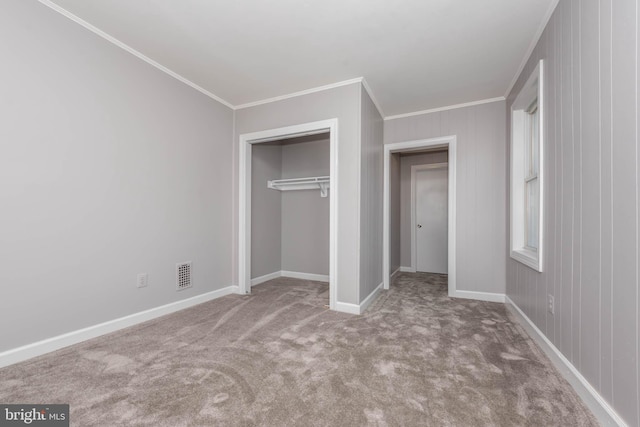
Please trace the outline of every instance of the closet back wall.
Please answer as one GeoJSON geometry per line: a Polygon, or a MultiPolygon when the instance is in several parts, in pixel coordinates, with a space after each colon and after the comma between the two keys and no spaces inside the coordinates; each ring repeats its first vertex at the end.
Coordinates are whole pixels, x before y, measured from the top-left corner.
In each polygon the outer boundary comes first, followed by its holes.
{"type": "Polygon", "coordinates": [[[319,190],[276,191],[267,187],[267,180],[321,176],[330,176],[330,147],[329,138],[326,134],[298,138],[282,141],[254,144],[252,148],[252,214],[251,218],[252,236],[251,278],[256,278],[281,271],[325,275],[329,276],[329,197],[321,198],[319,190]]]}
{"type": "MultiPolygon", "coordinates": [[[[329,275],[329,197],[321,198],[319,189],[282,192],[282,270],[305,273],[329,275]]],[[[315,176],[329,176],[330,158],[330,146],[328,135],[319,135],[302,139],[303,142],[287,143],[282,147],[282,178],[297,178],[315,176]]]]}

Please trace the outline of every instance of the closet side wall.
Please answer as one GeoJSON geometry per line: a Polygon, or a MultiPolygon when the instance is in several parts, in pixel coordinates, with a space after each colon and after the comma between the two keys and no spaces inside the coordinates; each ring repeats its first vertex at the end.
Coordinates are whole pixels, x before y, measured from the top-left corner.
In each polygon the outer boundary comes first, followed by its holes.
{"type": "Polygon", "coordinates": [[[390,156],[390,195],[390,225],[390,275],[400,268],[401,264],[401,161],[399,153],[395,153],[390,156]]]}
{"type": "Polygon", "coordinates": [[[254,144],[252,148],[252,189],[251,200],[252,206],[251,227],[252,231],[251,240],[252,249],[251,264],[251,277],[255,278],[281,271],[281,209],[282,192],[267,188],[267,180],[281,179],[282,171],[282,147],[278,145],[264,144],[254,144]]]}
{"type": "Polygon", "coordinates": [[[361,86],[361,146],[360,231],[360,269],[359,302],[363,302],[382,282],[382,268],[383,188],[383,120],[375,105],[365,89],[361,86]]]}
{"type": "MultiPolygon", "coordinates": [[[[329,228],[330,208],[329,197],[321,197],[319,190],[303,190],[282,192],[282,214],[281,218],[282,242],[282,270],[286,271],[325,275],[329,276],[329,228]]],[[[328,137],[323,136],[310,141],[286,144],[282,147],[282,178],[298,178],[314,176],[330,176],[330,143],[328,137]]]]}
{"type": "Polygon", "coordinates": [[[448,154],[445,150],[439,152],[401,155],[400,162],[400,243],[401,265],[404,267],[411,267],[411,235],[412,231],[411,216],[411,167],[415,165],[420,165],[442,163],[448,162],[448,154]]]}

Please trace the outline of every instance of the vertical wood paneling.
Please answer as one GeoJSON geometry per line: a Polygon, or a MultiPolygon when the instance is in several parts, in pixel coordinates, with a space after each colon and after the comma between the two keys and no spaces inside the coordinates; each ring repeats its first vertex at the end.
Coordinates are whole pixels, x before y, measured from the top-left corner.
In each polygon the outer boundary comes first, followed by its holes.
{"type": "Polygon", "coordinates": [[[573,205],[573,266],[572,277],[573,281],[572,304],[572,316],[571,320],[572,330],[572,352],[574,365],[580,369],[581,365],[580,340],[582,327],[580,306],[582,289],[581,273],[582,255],[581,251],[582,245],[582,182],[581,178],[582,160],[582,133],[581,110],[581,73],[580,64],[581,60],[580,51],[581,28],[580,24],[581,10],[581,0],[572,0],[571,26],[572,30],[572,49],[572,92],[573,155],[573,205]]]}
{"type": "Polygon", "coordinates": [[[635,162],[636,184],[636,207],[635,211],[636,243],[636,259],[635,257],[636,277],[635,290],[636,296],[635,300],[636,304],[635,311],[636,319],[635,328],[635,338],[636,344],[635,348],[636,370],[636,388],[635,392],[636,402],[636,422],[640,425],[640,278],[639,274],[640,262],[640,231],[639,227],[640,217],[640,156],[639,141],[640,135],[639,131],[640,99],[638,92],[640,87],[640,70],[638,65],[640,58],[640,1],[636,0],[636,19],[635,23],[636,36],[635,45],[636,43],[635,57],[636,61],[635,66],[636,70],[635,111],[636,120],[635,125],[635,147],[636,155],[635,162]]]}
{"type": "MultiPolygon", "coordinates": [[[[562,168],[561,109],[562,89],[561,84],[562,46],[560,42],[562,33],[561,20],[561,9],[557,8],[551,23],[555,27],[553,47],[555,57],[554,59],[553,74],[549,74],[547,82],[554,86],[554,122],[548,122],[548,138],[546,144],[554,147],[553,154],[554,175],[555,203],[553,207],[555,220],[554,239],[555,244],[553,249],[555,265],[554,273],[554,291],[555,303],[559,306],[561,302],[562,276],[562,182],[562,168]]],[[[557,312],[549,315],[553,317],[554,329],[553,343],[560,349],[561,335],[562,331],[560,319],[557,312]]]]}
{"type": "Polygon", "coordinates": [[[507,101],[508,109],[538,59],[546,58],[546,157],[545,239],[548,258],[543,274],[539,274],[511,259],[507,260],[507,293],[612,406],[629,425],[640,425],[638,358],[640,350],[638,308],[640,304],[638,289],[638,206],[640,183],[638,173],[638,81],[638,9],[636,0],[561,0],[536,48],[507,101]],[[546,313],[545,293],[554,295],[556,304],[555,315],[546,313]]]}
{"type": "Polygon", "coordinates": [[[600,210],[601,254],[600,263],[601,267],[600,298],[600,346],[601,350],[600,373],[601,393],[609,402],[613,402],[612,363],[612,292],[613,258],[612,247],[612,214],[613,210],[612,199],[613,192],[612,179],[612,100],[611,38],[612,30],[612,18],[611,9],[613,0],[600,0],[600,101],[601,140],[600,155],[600,188],[602,197],[600,210]]]}
{"type": "Polygon", "coordinates": [[[562,74],[561,78],[562,92],[561,106],[562,112],[561,125],[562,155],[562,221],[563,225],[562,234],[562,261],[563,265],[562,272],[561,303],[558,307],[561,325],[561,335],[560,348],[569,360],[573,362],[572,340],[573,336],[572,320],[573,296],[573,210],[574,203],[573,180],[573,105],[571,49],[572,45],[571,10],[571,1],[564,1],[559,4],[563,11],[562,42],[562,74]]]}
{"type": "Polygon", "coordinates": [[[382,281],[382,266],[380,262],[382,255],[382,231],[383,157],[383,120],[374,104],[365,89],[361,87],[361,169],[360,188],[360,269],[359,302],[361,302],[371,294],[382,281]]]}
{"type": "Polygon", "coordinates": [[[599,16],[599,4],[595,2],[585,2],[580,9],[580,62],[582,95],[581,100],[582,150],[580,183],[584,187],[580,211],[582,216],[581,267],[581,290],[579,308],[581,322],[579,341],[580,366],[584,376],[596,387],[600,386],[599,370],[600,356],[600,314],[599,310],[600,288],[600,173],[600,154],[599,141],[600,133],[599,64],[598,60],[599,52],[594,46],[598,46],[599,16]]]}
{"type": "Polygon", "coordinates": [[[636,315],[635,288],[636,276],[636,187],[636,154],[635,150],[636,130],[636,6],[634,1],[613,1],[612,64],[613,90],[612,94],[613,158],[613,295],[613,402],[632,425],[638,425],[637,412],[636,370],[635,355],[637,337],[631,323],[636,315]]]}

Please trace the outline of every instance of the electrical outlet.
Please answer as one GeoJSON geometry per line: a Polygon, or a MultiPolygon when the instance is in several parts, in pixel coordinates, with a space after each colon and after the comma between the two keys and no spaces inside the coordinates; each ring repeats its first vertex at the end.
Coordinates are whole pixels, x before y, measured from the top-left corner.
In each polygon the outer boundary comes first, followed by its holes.
{"type": "Polygon", "coordinates": [[[140,288],[148,286],[148,274],[146,273],[142,273],[137,275],[137,287],[140,288]]]}
{"type": "Polygon", "coordinates": [[[548,297],[548,312],[553,315],[555,310],[554,297],[553,295],[549,294],[548,297]]]}

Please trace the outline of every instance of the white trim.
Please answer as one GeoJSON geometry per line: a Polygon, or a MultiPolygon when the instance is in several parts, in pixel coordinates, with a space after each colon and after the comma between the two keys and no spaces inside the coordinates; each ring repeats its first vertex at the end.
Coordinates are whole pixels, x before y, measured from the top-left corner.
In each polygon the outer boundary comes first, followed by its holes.
{"type": "Polygon", "coordinates": [[[375,97],[372,90],[363,76],[361,81],[362,85],[366,91],[373,103],[376,107],[380,115],[384,120],[384,113],[379,103],[375,97]]]}
{"type": "Polygon", "coordinates": [[[485,99],[464,103],[440,107],[412,112],[400,114],[389,116],[384,118],[385,121],[409,117],[437,112],[445,111],[449,110],[474,106],[496,102],[505,101],[506,97],[498,97],[485,99]]]}
{"type": "Polygon", "coordinates": [[[57,350],[75,344],[110,333],[144,322],[218,298],[238,292],[238,287],[230,286],[225,288],[213,291],[129,315],[43,340],[0,353],[0,368],[57,350]]]}
{"type": "Polygon", "coordinates": [[[405,266],[401,266],[399,269],[401,273],[402,272],[416,273],[416,270],[414,268],[405,266]]]}
{"type": "Polygon", "coordinates": [[[385,284],[380,283],[365,299],[362,303],[358,304],[346,303],[337,301],[335,310],[341,312],[357,315],[362,314],[371,304],[376,298],[383,289],[385,284]]]}
{"type": "Polygon", "coordinates": [[[248,108],[270,103],[284,100],[292,98],[311,94],[357,83],[362,83],[364,77],[358,77],[356,78],[347,80],[325,85],[304,90],[292,93],[256,101],[246,103],[235,106],[237,110],[248,108]]]}
{"type": "Polygon", "coordinates": [[[330,135],[330,185],[332,189],[329,193],[330,203],[330,261],[329,273],[330,295],[330,309],[335,310],[337,300],[338,278],[337,271],[338,249],[338,198],[339,186],[338,163],[338,118],[325,120],[243,134],[239,135],[239,191],[238,232],[238,284],[240,293],[247,294],[251,291],[251,161],[251,148],[253,144],[298,136],[322,133],[328,131],[330,135]]]}
{"type": "Polygon", "coordinates": [[[384,285],[385,284],[381,283],[367,296],[367,298],[360,303],[360,313],[358,314],[362,314],[373,302],[378,296],[383,289],[384,285]]]}
{"type": "Polygon", "coordinates": [[[265,282],[282,277],[294,278],[304,280],[323,282],[330,283],[329,275],[316,274],[310,273],[297,272],[282,270],[274,272],[255,278],[251,279],[251,287],[256,286],[265,282]]]}
{"type": "MultiPolygon", "coordinates": [[[[390,281],[393,281],[396,276],[397,275],[401,272],[401,268],[403,267],[398,267],[390,276],[390,281]]],[[[383,284],[384,286],[384,283],[383,284]]]]}
{"type": "Polygon", "coordinates": [[[251,285],[252,287],[277,278],[282,277],[282,271],[278,271],[271,273],[251,279],[251,285]]]}
{"type": "Polygon", "coordinates": [[[504,303],[505,301],[505,294],[494,293],[480,292],[473,291],[455,290],[453,294],[449,294],[450,297],[455,298],[469,299],[474,300],[491,302],[504,303]]]}
{"type": "Polygon", "coordinates": [[[424,170],[447,168],[449,163],[444,162],[442,163],[411,165],[410,184],[410,211],[412,232],[411,233],[411,267],[414,272],[417,271],[417,244],[416,203],[415,191],[416,189],[416,172],[424,170]]]}
{"type": "Polygon", "coordinates": [[[526,51],[522,61],[510,83],[505,93],[504,98],[507,99],[525,67],[547,26],[555,10],[559,3],[559,0],[553,0],[544,16],[538,29],[533,38],[531,43],[526,51]]]}
{"type": "Polygon", "coordinates": [[[280,272],[282,277],[294,278],[304,280],[323,282],[329,283],[330,279],[329,280],[329,275],[316,274],[299,272],[287,271],[284,270],[280,272]]]}
{"type": "Polygon", "coordinates": [[[562,375],[573,387],[577,393],[603,426],[614,426],[627,427],[626,423],[577,369],[560,351],[516,304],[507,296],[505,298],[507,306],[519,321],[532,339],[539,345],[562,375]]]}
{"type": "Polygon", "coordinates": [[[390,157],[392,153],[417,151],[425,148],[448,147],[448,295],[453,296],[456,291],[456,193],[457,138],[455,135],[436,138],[402,142],[384,145],[383,220],[383,277],[384,289],[389,289],[390,281],[390,204],[390,157]]]}
{"type": "Polygon", "coordinates": [[[544,117],[546,110],[544,94],[545,89],[544,76],[545,72],[544,60],[540,60],[522,88],[511,106],[509,116],[511,131],[510,139],[509,180],[510,187],[509,210],[510,217],[509,232],[509,253],[511,258],[539,272],[544,270],[544,258],[545,244],[544,231],[545,193],[544,189],[545,181],[544,162],[546,137],[545,139],[546,125],[544,117]],[[538,170],[538,250],[531,250],[526,247],[525,234],[525,188],[524,182],[525,174],[524,167],[516,167],[515,165],[524,165],[525,127],[526,110],[536,98],[539,115],[538,146],[539,151],[538,170]]]}
{"type": "Polygon", "coordinates": [[[360,313],[360,307],[358,304],[346,303],[338,301],[336,301],[334,310],[340,312],[357,315],[361,314],[360,313]]]}
{"type": "Polygon", "coordinates": [[[37,0],[42,4],[57,12],[80,25],[111,43],[133,55],[174,78],[229,108],[234,109],[233,105],[227,101],[210,92],[179,74],[162,65],[121,41],[99,29],[86,21],[49,0],[37,0]]]}

